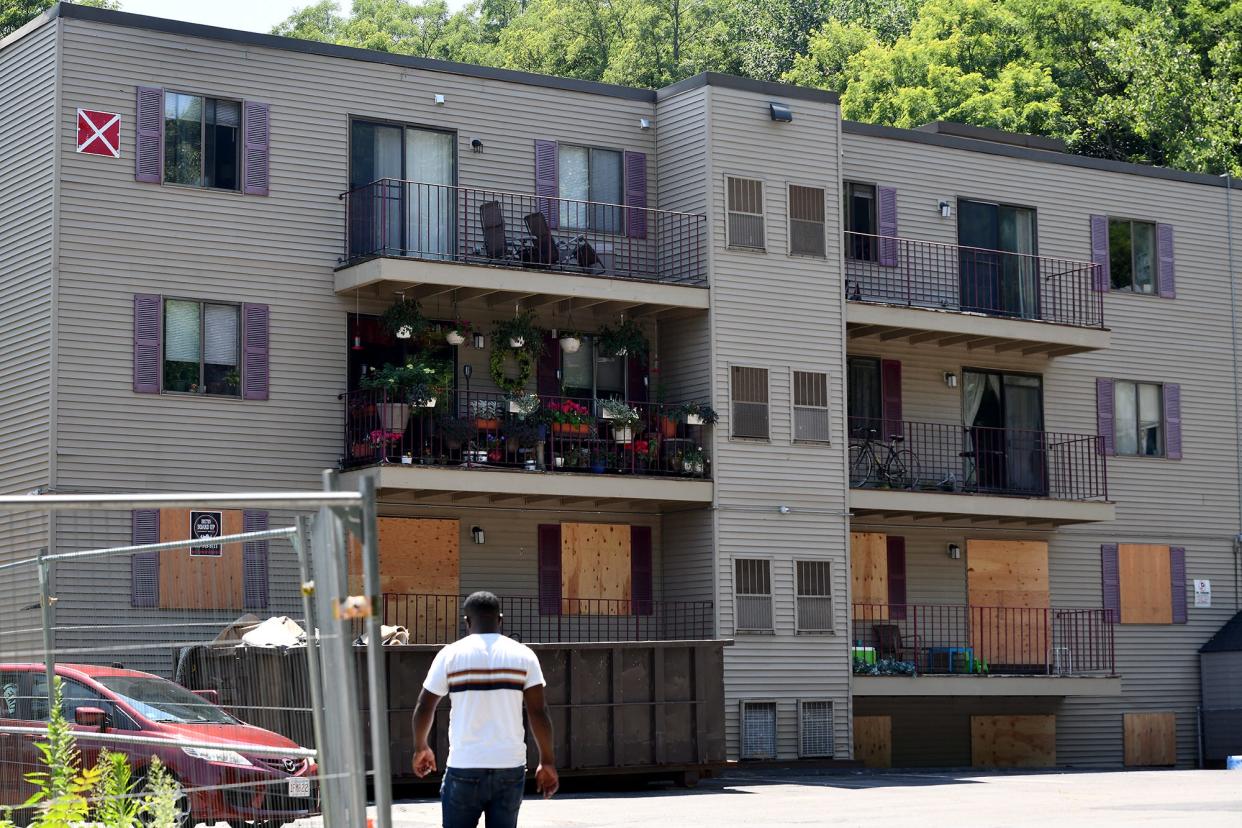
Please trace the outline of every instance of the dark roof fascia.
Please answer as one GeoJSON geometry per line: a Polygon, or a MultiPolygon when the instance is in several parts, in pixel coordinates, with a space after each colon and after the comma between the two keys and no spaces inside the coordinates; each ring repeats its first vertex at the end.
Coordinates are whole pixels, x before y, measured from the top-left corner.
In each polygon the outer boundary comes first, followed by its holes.
{"type": "Polygon", "coordinates": [[[713,86],[766,95],[776,98],[798,99],[830,104],[839,104],[839,96],[836,92],[773,82],[756,80],[717,72],[704,72],[700,74],[665,87],[656,92],[657,98],[661,100],[704,86],[713,86]]]}
{"type": "Polygon", "coordinates": [[[1236,652],[1242,652],[1242,612],[1239,612],[1221,627],[1200,649],[1199,653],[1236,652]]]}
{"type": "Polygon", "coordinates": [[[949,121],[936,121],[913,128],[918,132],[957,136],[1056,152],[1067,152],[1067,146],[1063,140],[1049,137],[1008,131],[949,121]]]}
{"type": "Polygon", "coordinates": [[[473,77],[653,103],[656,99],[655,91],[584,80],[564,78],[527,72],[403,55],[274,35],[257,33],[64,3],[58,3],[46,15],[130,28],[157,31],[171,34],[336,58],[399,66],[414,69],[473,77]]]}
{"type": "MultiPolygon", "coordinates": [[[[1225,179],[1211,174],[1188,172],[1173,169],[1031,148],[942,134],[853,121],[842,120],[842,131],[846,133],[918,143],[982,153],[1109,172],[1135,175],[1194,184],[1225,187],[1225,179]]],[[[1231,189],[1242,189],[1242,181],[1234,180],[1231,189]]]]}

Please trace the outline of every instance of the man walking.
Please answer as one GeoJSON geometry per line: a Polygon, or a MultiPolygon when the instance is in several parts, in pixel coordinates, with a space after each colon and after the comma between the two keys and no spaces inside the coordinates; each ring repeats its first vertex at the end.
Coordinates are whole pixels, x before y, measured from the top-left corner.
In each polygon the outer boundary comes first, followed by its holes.
{"type": "Polygon", "coordinates": [[[429,669],[413,717],[415,747],[414,772],[420,779],[436,769],[436,757],[427,742],[436,707],[443,696],[452,694],[449,729],[450,748],[441,790],[443,828],[476,828],[481,815],[486,815],[486,828],[515,828],[523,794],[526,751],[522,721],[523,700],[539,753],[535,787],[548,799],[559,789],[552,744],[552,728],[544,696],[545,683],[537,657],[528,647],[501,634],[502,617],[499,598],[490,592],[474,592],[462,605],[468,636],[440,650],[429,669]]]}

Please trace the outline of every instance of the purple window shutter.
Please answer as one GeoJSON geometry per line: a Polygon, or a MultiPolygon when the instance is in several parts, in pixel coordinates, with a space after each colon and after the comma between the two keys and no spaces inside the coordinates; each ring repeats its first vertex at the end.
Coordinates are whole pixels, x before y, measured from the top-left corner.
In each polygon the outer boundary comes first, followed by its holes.
{"type": "Polygon", "coordinates": [[[624,151],[624,204],[628,207],[642,209],[631,209],[626,211],[626,236],[633,238],[646,238],[647,232],[647,173],[645,153],[624,151]]]}
{"type": "Polygon", "coordinates": [[[1095,265],[1093,283],[1094,290],[1101,292],[1108,292],[1110,285],[1110,277],[1108,217],[1103,215],[1090,215],[1090,226],[1091,261],[1095,265]]]}
{"type": "Polygon", "coordinates": [[[895,238],[898,233],[896,189],[891,187],[876,187],[877,203],[877,217],[878,235],[882,237],[879,241],[879,265],[893,267],[898,265],[898,244],[895,238]]]}
{"type": "Polygon", "coordinates": [[[652,528],[644,526],[631,526],[631,600],[633,614],[646,616],[653,615],[654,606],[652,528]]]}
{"type": "Polygon", "coordinates": [[[1172,299],[1176,297],[1175,288],[1174,235],[1173,226],[1168,224],[1157,224],[1158,292],[1160,297],[1172,299]]]}
{"type": "Polygon", "coordinates": [[[887,536],[887,569],[889,616],[891,620],[905,620],[907,616],[907,605],[906,547],[904,537],[896,536],[887,536]]]}
{"type": "Polygon", "coordinates": [[[542,198],[538,200],[538,209],[543,212],[551,228],[558,228],[559,206],[557,202],[548,200],[556,198],[559,194],[558,171],[558,143],[551,140],[535,140],[535,194],[542,198]]]}
{"type": "MultiPolygon", "coordinates": [[[[144,552],[131,555],[131,606],[139,608],[157,608],[159,604],[159,552],[144,552]]],[[[133,545],[158,543],[160,536],[160,511],[155,509],[132,510],[131,517],[131,536],[133,545]]]]}
{"type": "MultiPolygon", "coordinates": [[[[244,543],[243,545],[244,605],[246,609],[265,609],[269,603],[269,591],[268,540],[244,543]]],[[[263,510],[244,510],[243,515],[243,532],[266,531],[269,527],[268,512],[263,510]]]]}
{"type": "Polygon", "coordinates": [[[162,338],[162,296],[154,294],[136,294],[133,299],[133,389],[135,393],[160,394],[162,338]]]}
{"type": "Polygon", "coordinates": [[[1179,460],[1183,457],[1182,430],[1181,425],[1182,421],[1180,399],[1180,384],[1166,383],[1163,386],[1163,404],[1165,439],[1165,454],[1168,459],[1179,460]]]}
{"type": "Polygon", "coordinates": [[[1101,555],[1102,601],[1107,623],[1120,623],[1120,583],[1118,553],[1118,544],[1104,544],[1100,546],[1101,555]]]}
{"type": "Polygon", "coordinates": [[[161,184],[163,167],[163,92],[161,88],[145,87],[137,87],[136,100],[135,181],[161,184]]]}
{"type": "Polygon", "coordinates": [[[1097,430],[1100,438],[1099,443],[1099,452],[1106,456],[1115,456],[1115,441],[1114,437],[1115,415],[1114,380],[1106,378],[1096,378],[1097,402],[1097,430]]]}
{"type": "Polygon", "coordinates": [[[537,392],[540,396],[559,396],[561,392],[560,366],[561,362],[561,349],[557,338],[550,334],[546,334],[543,343],[543,349],[538,359],[536,372],[537,392]]]}
{"type": "Polygon", "coordinates": [[[1172,616],[1172,622],[1178,624],[1184,624],[1188,622],[1186,583],[1185,549],[1181,547],[1170,547],[1171,598],[1172,616]]]}
{"type": "Polygon", "coordinates": [[[903,434],[902,377],[901,362],[896,360],[881,360],[881,382],[882,416],[884,433],[880,435],[880,439],[885,440],[894,435],[903,434]]]}
{"type": "Polygon", "coordinates": [[[561,528],[559,524],[540,524],[537,529],[538,537],[538,573],[539,611],[540,615],[561,615],[562,602],[561,541],[561,528]]]}
{"type": "Polygon", "coordinates": [[[267,400],[269,396],[269,306],[262,304],[247,304],[242,305],[243,363],[242,370],[243,400],[267,400]]]}
{"type": "Polygon", "coordinates": [[[269,194],[269,179],[270,113],[268,104],[252,101],[245,101],[243,105],[243,190],[245,194],[265,196],[269,194]]]}

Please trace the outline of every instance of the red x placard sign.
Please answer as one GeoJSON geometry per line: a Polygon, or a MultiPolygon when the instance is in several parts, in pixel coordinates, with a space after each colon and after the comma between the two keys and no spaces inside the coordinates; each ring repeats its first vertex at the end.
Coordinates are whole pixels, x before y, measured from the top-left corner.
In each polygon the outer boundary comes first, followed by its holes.
{"type": "Polygon", "coordinates": [[[119,137],[121,115],[78,108],[77,113],[77,152],[119,158],[120,154],[119,137]]]}

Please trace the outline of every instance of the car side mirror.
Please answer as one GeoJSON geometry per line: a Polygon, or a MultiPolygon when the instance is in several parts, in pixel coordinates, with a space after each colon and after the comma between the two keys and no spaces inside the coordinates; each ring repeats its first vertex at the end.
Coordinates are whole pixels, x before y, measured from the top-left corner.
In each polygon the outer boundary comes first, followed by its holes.
{"type": "Polygon", "coordinates": [[[219,705],[219,695],[217,690],[205,689],[203,690],[193,690],[193,694],[214,705],[219,705]]]}
{"type": "Polygon", "coordinates": [[[108,720],[108,714],[102,709],[94,707],[80,707],[75,710],[75,723],[80,726],[88,728],[94,728],[102,731],[106,728],[108,720]]]}

